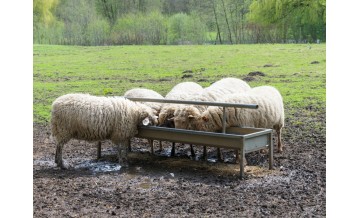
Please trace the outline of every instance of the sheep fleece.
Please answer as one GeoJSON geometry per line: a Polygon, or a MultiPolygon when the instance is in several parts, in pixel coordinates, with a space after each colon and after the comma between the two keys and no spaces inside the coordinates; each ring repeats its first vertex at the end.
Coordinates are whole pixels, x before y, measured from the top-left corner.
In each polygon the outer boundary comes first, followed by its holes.
{"type": "MultiPolygon", "coordinates": [[[[227,97],[224,102],[229,103],[252,104],[259,104],[259,109],[229,108],[226,109],[227,113],[227,126],[235,126],[239,125],[244,126],[248,126],[266,128],[273,128],[277,130],[281,129],[284,125],[284,110],[282,97],[278,91],[278,90],[273,87],[269,86],[262,86],[254,88],[248,92],[240,94],[234,94],[227,97]]],[[[220,130],[222,125],[222,112],[221,108],[211,106],[203,113],[203,117],[207,117],[211,119],[207,127],[205,125],[205,130],[211,131],[220,130]]],[[[203,129],[204,127],[200,128],[203,129]]]]}
{"type": "Polygon", "coordinates": [[[55,137],[57,143],[65,143],[71,139],[71,138],[92,141],[110,139],[116,144],[120,143],[122,141],[132,137],[137,134],[137,127],[139,123],[149,115],[149,108],[143,105],[131,101],[121,97],[98,97],[87,94],[68,94],[58,98],[53,102],[52,107],[51,129],[53,137],[55,137]]]}
{"type": "MultiPolygon", "coordinates": [[[[131,89],[126,92],[125,91],[124,97],[129,98],[149,98],[164,99],[164,97],[160,94],[150,89],[140,88],[133,88],[135,89],[131,89]]],[[[161,103],[151,102],[140,102],[152,108],[157,113],[155,113],[156,115],[159,114],[162,105],[161,103]]]]}

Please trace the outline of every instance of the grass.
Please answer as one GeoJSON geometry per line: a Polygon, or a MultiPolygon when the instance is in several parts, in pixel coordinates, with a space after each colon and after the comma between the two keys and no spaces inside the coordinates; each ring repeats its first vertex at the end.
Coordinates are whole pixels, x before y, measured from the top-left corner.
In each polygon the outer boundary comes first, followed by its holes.
{"type": "Polygon", "coordinates": [[[79,92],[97,95],[121,96],[126,90],[137,87],[143,87],[152,89],[164,95],[176,84],[183,81],[192,81],[197,82],[203,86],[207,86],[223,77],[229,77],[246,78],[249,72],[258,71],[265,73],[265,76],[253,76],[254,80],[249,82],[250,86],[270,85],[276,87],[283,95],[285,107],[290,108],[286,113],[290,116],[298,109],[303,109],[308,107],[325,108],[326,78],[326,44],[309,45],[299,44],[262,44],[258,45],[213,45],[191,46],[114,46],[92,47],[45,45],[33,45],[33,107],[34,123],[47,123],[50,119],[51,103],[58,97],[67,93],[79,92]],[[192,78],[181,79],[185,70],[192,70],[192,78]],[[312,65],[313,61],[320,62],[312,65]]]}

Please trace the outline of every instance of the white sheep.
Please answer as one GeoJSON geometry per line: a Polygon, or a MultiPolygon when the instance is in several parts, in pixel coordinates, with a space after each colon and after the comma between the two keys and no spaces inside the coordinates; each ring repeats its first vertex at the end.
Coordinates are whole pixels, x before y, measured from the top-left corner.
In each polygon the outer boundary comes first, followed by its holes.
{"type": "Polygon", "coordinates": [[[127,144],[130,139],[138,133],[138,125],[145,121],[157,125],[157,118],[150,107],[137,102],[133,102],[122,97],[98,97],[87,94],[68,94],[59,97],[52,103],[51,120],[51,127],[52,135],[56,142],[56,147],[55,161],[58,167],[64,168],[62,153],[63,146],[71,139],[77,139],[89,141],[111,140],[118,148],[119,163],[123,166],[127,166],[127,144]]]}
{"type": "MultiPolygon", "coordinates": [[[[124,97],[129,98],[147,98],[164,99],[164,97],[160,94],[150,89],[142,88],[134,88],[125,92],[124,97]]],[[[140,102],[142,103],[152,108],[152,109],[156,111],[156,114],[154,115],[158,115],[162,106],[162,104],[161,103],[151,102],[140,102]]]]}
{"type": "MultiPolygon", "coordinates": [[[[234,78],[224,78],[217,81],[208,87],[203,90],[201,94],[194,97],[190,100],[197,101],[219,102],[223,102],[223,99],[228,95],[238,93],[242,93],[251,90],[251,87],[244,81],[240,79],[234,78]]],[[[186,106],[178,107],[174,113],[174,117],[173,119],[175,128],[195,130],[194,124],[191,118],[196,116],[200,114],[206,110],[207,106],[201,105],[190,105],[186,106]]],[[[220,149],[218,148],[218,157],[221,161],[223,159],[221,155],[220,149]]],[[[204,158],[206,158],[207,154],[206,150],[206,146],[204,146],[204,158]]]]}
{"type": "MultiPolygon", "coordinates": [[[[183,82],[176,85],[169,91],[165,97],[165,99],[172,100],[190,100],[203,91],[203,87],[200,85],[194,82],[183,82]]],[[[175,110],[180,106],[177,104],[172,104],[168,103],[162,105],[159,115],[159,122],[160,126],[164,126],[172,128],[174,128],[174,124],[170,119],[175,116],[174,115],[175,110]]],[[[171,157],[175,155],[175,143],[172,143],[171,157]]],[[[194,157],[195,153],[191,144],[191,153],[194,157]]]]}
{"type": "MultiPolygon", "coordinates": [[[[284,125],[284,109],[282,96],[276,88],[269,86],[262,86],[251,89],[253,90],[244,93],[230,95],[224,99],[224,103],[253,104],[257,104],[259,109],[233,108],[226,108],[226,127],[235,126],[262,128],[270,128],[276,130],[278,141],[278,152],[283,152],[283,145],[281,141],[281,130],[284,125]]],[[[218,131],[222,130],[223,111],[222,107],[209,106],[202,114],[198,114],[191,118],[196,129],[202,131],[218,131]]]]}
{"type": "MultiPolygon", "coordinates": [[[[164,97],[160,94],[153,90],[144,88],[134,88],[125,92],[124,97],[129,98],[147,98],[164,99],[164,97]]],[[[162,105],[161,103],[151,102],[140,102],[150,107],[154,110],[155,115],[159,115],[162,105]]],[[[149,143],[151,147],[151,153],[154,154],[154,151],[153,140],[148,139],[149,143]]],[[[101,143],[99,142],[98,146],[98,150],[101,150],[101,143]]],[[[160,150],[162,150],[162,145],[160,141],[160,150]]],[[[129,151],[131,151],[131,147],[129,143],[129,151]]]]}

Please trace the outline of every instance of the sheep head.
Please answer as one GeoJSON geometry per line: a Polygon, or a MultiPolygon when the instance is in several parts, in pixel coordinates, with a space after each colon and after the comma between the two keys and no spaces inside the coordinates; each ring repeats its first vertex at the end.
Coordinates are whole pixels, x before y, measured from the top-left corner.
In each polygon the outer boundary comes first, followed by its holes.
{"type": "Polygon", "coordinates": [[[195,107],[191,106],[188,106],[184,107],[175,111],[174,118],[175,128],[197,130],[196,126],[198,121],[200,118],[200,111],[195,107]]]}

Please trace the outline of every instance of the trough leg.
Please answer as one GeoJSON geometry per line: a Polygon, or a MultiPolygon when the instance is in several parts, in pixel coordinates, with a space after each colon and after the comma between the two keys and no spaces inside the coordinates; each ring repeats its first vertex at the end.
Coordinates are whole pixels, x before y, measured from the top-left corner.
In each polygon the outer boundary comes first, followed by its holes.
{"type": "Polygon", "coordinates": [[[97,159],[98,161],[101,157],[101,141],[98,141],[97,146],[97,159]]]}
{"type": "Polygon", "coordinates": [[[268,148],[269,155],[269,170],[272,170],[273,168],[273,149],[274,151],[273,146],[272,133],[270,133],[269,135],[268,133],[269,149],[268,148]]]}
{"type": "Polygon", "coordinates": [[[126,141],[123,141],[119,143],[117,143],[118,151],[118,155],[119,163],[121,167],[128,167],[128,160],[127,156],[128,150],[128,140],[124,140],[126,141]]]}
{"type": "Polygon", "coordinates": [[[239,154],[240,158],[240,179],[242,180],[244,176],[244,172],[245,158],[245,153],[243,147],[240,151],[240,156],[239,154]]]}
{"type": "Polygon", "coordinates": [[[172,146],[171,155],[172,157],[175,156],[175,142],[172,142],[172,146]]]}
{"type": "Polygon", "coordinates": [[[190,146],[191,156],[194,157],[196,156],[194,149],[192,144],[190,144],[190,146]]]}

